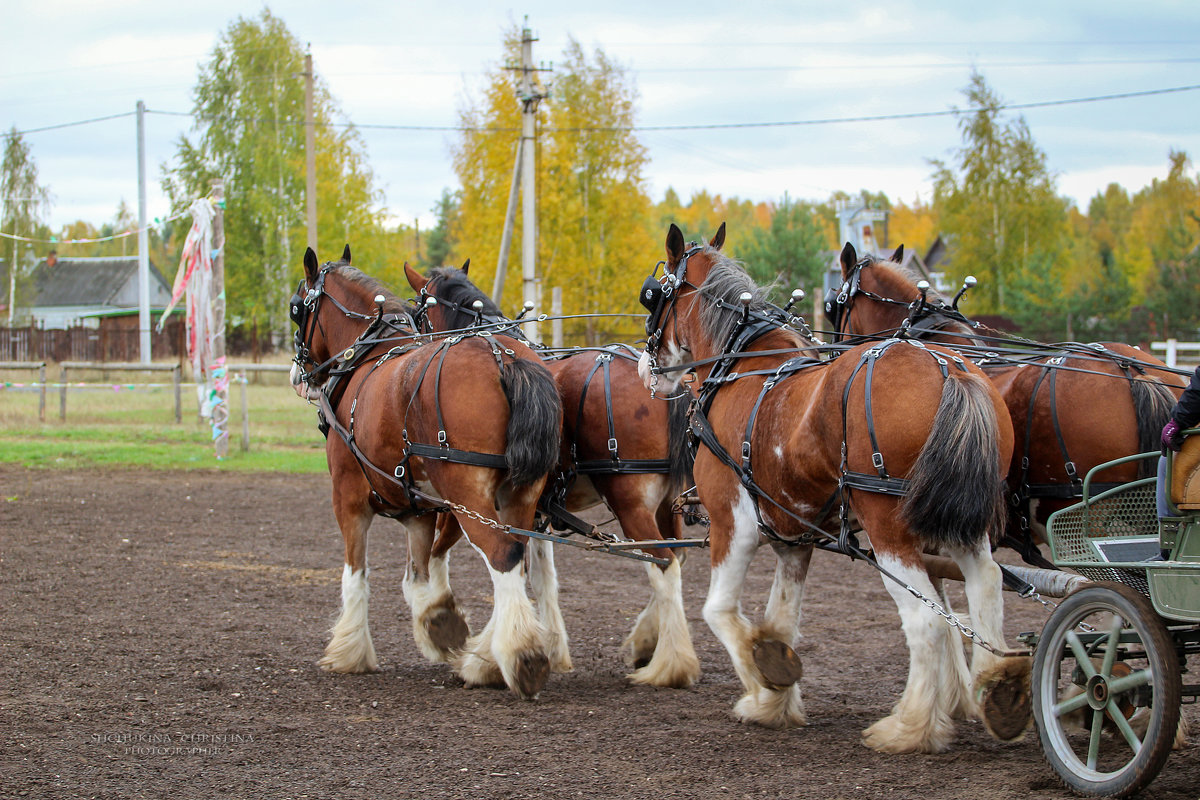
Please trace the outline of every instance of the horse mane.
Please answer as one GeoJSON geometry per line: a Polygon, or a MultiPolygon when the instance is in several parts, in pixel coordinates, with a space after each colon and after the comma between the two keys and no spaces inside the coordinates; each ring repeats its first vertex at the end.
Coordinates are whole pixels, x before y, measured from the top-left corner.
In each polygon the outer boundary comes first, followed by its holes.
{"type": "Polygon", "coordinates": [[[470,280],[466,273],[456,267],[436,267],[430,271],[429,281],[440,279],[437,286],[437,296],[448,302],[443,307],[447,325],[454,329],[471,327],[475,322],[475,315],[469,310],[473,302],[477,300],[482,302],[482,312],[484,316],[503,318],[503,313],[493,300],[474,284],[470,280]]]}
{"type": "Polygon", "coordinates": [[[770,287],[759,287],[746,271],[742,264],[711,247],[706,247],[699,252],[709,258],[711,266],[705,281],[699,288],[700,295],[710,302],[702,304],[698,314],[703,333],[715,346],[720,347],[727,341],[742,317],[740,296],[744,293],[751,293],[750,311],[764,311],[769,307],[766,298],[770,287]]]}
{"type": "Polygon", "coordinates": [[[383,306],[384,313],[401,313],[411,315],[412,307],[406,302],[402,300],[390,289],[380,281],[345,262],[338,262],[332,270],[345,279],[351,284],[360,287],[372,300],[376,296],[381,295],[385,298],[383,306]]]}
{"type": "MultiPolygon", "coordinates": [[[[916,283],[923,279],[910,268],[889,260],[884,260],[872,257],[870,266],[877,279],[883,286],[877,293],[885,297],[900,300],[909,301],[917,296],[916,283]]],[[[932,284],[926,296],[930,301],[947,300],[932,284]]]]}

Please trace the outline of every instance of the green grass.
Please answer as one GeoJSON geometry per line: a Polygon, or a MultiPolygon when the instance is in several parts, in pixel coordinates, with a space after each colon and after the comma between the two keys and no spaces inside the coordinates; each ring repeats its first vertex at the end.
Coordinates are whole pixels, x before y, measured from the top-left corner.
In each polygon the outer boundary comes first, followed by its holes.
{"type": "MultiPolygon", "coordinates": [[[[248,449],[242,450],[243,420],[242,385],[230,384],[229,453],[223,460],[216,459],[209,423],[199,419],[196,389],[184,385],[181,398],[182,422],[175,422],[175,397],[169,373],[71,373],[69,382],[88,381],[88,388],[68,387],[66,418],[60,420],[60,395],[57,387],[48,388],[44,421],[38,419],[39,394],[27,385],[37,379],[28,372],[0,372],[0,462],[34,468],[138,467],[162,469],[204,469],[317,473],[326,471],[324,439],[316,428],[315,410],[296,397],[283,374],[263,374],[261,383],[250,382],[244,389],[249,425],[248,449]],[[147,382],[167,385],[147,388],[147,382]]],[[[57,381],[57,370],[48,370],[48,383],[57,381]]]]}

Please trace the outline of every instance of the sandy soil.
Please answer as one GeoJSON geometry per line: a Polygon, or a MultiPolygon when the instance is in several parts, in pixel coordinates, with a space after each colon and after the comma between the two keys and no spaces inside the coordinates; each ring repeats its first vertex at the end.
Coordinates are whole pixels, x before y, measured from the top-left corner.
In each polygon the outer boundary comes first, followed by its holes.
{"type": "MultiPolygon", "coordinates": [[[[808,727],[783,733],[738,724],[729,713],[739,690],[727,656],[699,617],[708,572],[706,552],[695,550],[685,566],[685,597],[704,677],[689,691],[627,686],[617,648],[649,593],[640,563],[559,547],[558,562],[576,672],[552,677],[538,701],[524,702],[504,691],[464,689],[446,666],[425,662],[412,641],[409,615],[400,593],[406,545],[400,527],[379,519],[372,535],[372,626],[382,671],[366,676],[331,675],[315,667],[338,602],[341,543],[330,509],[328,477],[125,471],[34,472],[0,466],[0,797],[26,797],[655,798],[1069,798],[1044,762],[1033,734],[1014,744],[996,743],[975,722],[964,724],[953,750],[937,756],[883,756],[861,746],[859,731],[887,712],[903,685],[907,658],[894,606],[870,567],[820,553],[809,583],[801,648],[808,727]]],[[[490,584],[478,556],[461,545],[452,559],[452,582],[477,625],[489,614],[490,584]]],[[[1176,753],[1145,796],[1170,800],[1198,798],[1200,747],[1176,753]]],[[[1008,595],[1008,634],[1042,627],[1041,607],[1008,595]]],[[[754,565],[746,609],[757,613],[764,602],[774,558],[764,549],[754,565]]],[[[1185,715],[1200,729],[1195,705],[1185,715]]]]}

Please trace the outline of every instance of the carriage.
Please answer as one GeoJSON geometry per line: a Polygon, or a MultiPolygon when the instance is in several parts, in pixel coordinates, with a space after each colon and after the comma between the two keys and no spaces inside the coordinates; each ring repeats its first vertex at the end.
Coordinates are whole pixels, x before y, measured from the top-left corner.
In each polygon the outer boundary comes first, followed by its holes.
{"type": "Polygon", "coordinates": [[[1075,571],[1092,580],[1064,598],[1050,616],[1040,634],[1023,637],[1035,649],[1031,694],[1034,718],[1045,758],[1066,784],[1083,795],[1124,797],[1140,790],[1155,778],[1165,763],[1177,736],[1181,702],[1195,702],[1200,695],[1200,683],[1181,683],[1189,656],[1200,653],[1200,500],[1178,490],[1188,484],[1199,439],[1180,456],[1168,454],[1168,474],[1174,517],[1159,518],[1155,505],[1155,478],[1144,478],[1094,492],[1102,474],[1123,463],[1158,459],[1154,451],[1095,466],[1084,479],[1083,500],[1050,516],[1049,525],[1051,557],[1058,567],[1075,571]]]}

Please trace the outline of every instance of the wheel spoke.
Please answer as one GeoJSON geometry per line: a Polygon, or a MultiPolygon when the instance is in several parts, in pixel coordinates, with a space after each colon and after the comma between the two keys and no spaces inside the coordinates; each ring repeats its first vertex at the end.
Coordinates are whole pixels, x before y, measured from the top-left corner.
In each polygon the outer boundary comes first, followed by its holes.
{"type": "Polygon", "coordinates": [[[1092,677],[1097,673],[1086,650],[1079,637],[1075,631],[1068,631],[1066,635],[1066,639],[1069,646],[1076,659],[1077,663],[1079,667],[1087,678],[1092,677]]]}
{"type": "Polygon", "coordinates": [[[1113,721],[1136,756],[1136,754],[1141,751],[1142,743],[1120,709],[1115,699],[1109,701],[1107,710],[1113,721]]]}
{"type": "Polygon", "coordinates": [[[1110,676],[1114,661],[1118,650],[1120,638],[1120,633],[1124,623],[1122,616],[1114,611],[1112,622],[1109,629],[1105,653],[1101,670],[1101,674],[1106,677],[1110,676]]]}
{"type": "Polygon", "coordinates": [[[1128,675],[1111,679],[1108,683],[1110,693],[1115,696],[1128,691],[1151,683],[1153,675],[1150,669],[1140,669],[1128,675]]]}
{"type": "Polygon", "coordinates": [[[1083,692],[1052,706],[1052,710],[1055,716],[1059,717],[1079,709],[1088,704],[1088,698],[1086,692],[1083,692]]]}
{"type": "Polygon", "coordinates": [[[1096,770],[1098,762],[1101,733],[1104,715],[1103,710],[1097,710],[1093,712],[1093,717],[1089,741],[1087,761],[1088,768],[1092,770],[1096,770]]]}

